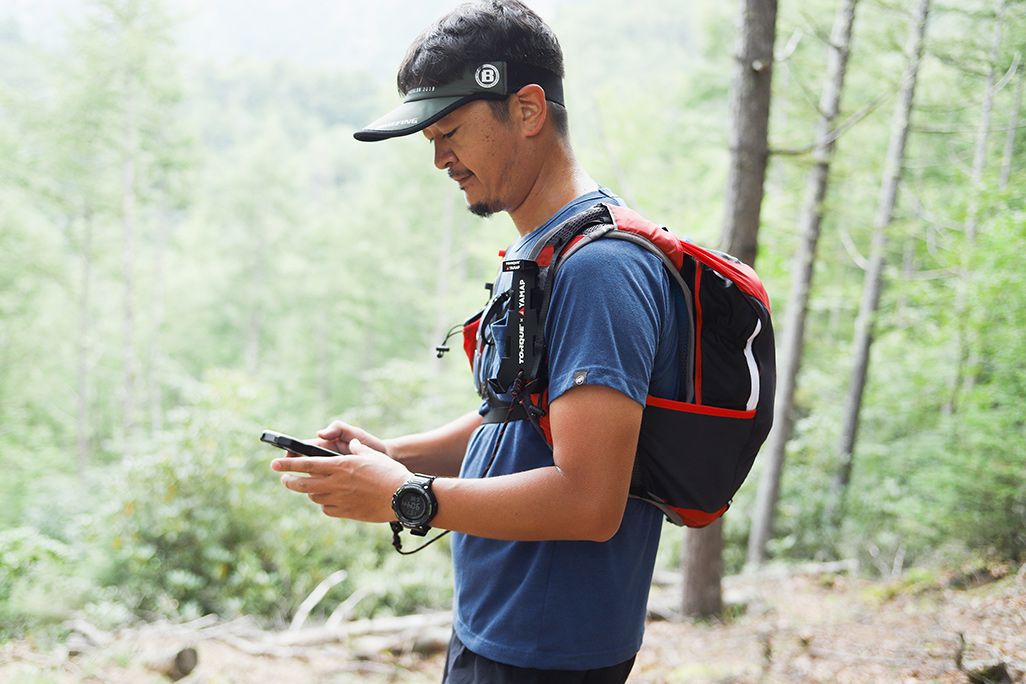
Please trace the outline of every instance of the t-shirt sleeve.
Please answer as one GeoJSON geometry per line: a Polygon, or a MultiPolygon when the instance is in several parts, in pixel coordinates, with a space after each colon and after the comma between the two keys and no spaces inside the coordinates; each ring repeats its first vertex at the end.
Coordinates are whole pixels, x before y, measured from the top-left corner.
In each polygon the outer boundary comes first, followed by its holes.
{"type": "Polygon", "coordinates": [[[569,389],[585,384],[606,386],[616,390],[643,405],[648,392],[657,353],[661,331],[671,304],[668,278],[658,257],[639,246],[624,241],[606,239],[587,245],[571,256],[560,266],[555,278],[545,330],[548,353],[549,401],[554,401],[569,389]]]}

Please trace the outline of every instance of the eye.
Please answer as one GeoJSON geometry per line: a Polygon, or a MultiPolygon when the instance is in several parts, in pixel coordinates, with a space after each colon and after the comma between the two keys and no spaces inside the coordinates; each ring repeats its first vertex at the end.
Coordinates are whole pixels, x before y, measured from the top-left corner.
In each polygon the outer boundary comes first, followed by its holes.
{"type": "Polygon", "coordinates": [[[459,129],[459,127],[457,127],[446,133],[442,134],[442,137],[446,139],[451,139],[459,129]]]}

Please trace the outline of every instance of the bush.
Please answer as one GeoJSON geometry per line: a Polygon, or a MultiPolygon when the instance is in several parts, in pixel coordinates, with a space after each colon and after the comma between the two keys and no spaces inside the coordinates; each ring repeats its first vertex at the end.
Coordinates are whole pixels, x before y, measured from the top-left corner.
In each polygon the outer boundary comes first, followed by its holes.
{"type": "Polygon", "coordinates": [[[374,597],[360,603],[362,611],[406,612],[426,603],[435,604],[449,597],[448,557],[433,550],[424,553],[432,562],[396,564],[387,527],[326,518],[308,499],[283,489],[268,464],[279,453],[258,442],[259,427],[243,418],[255,412],[255,398],[262,396],[238,376],[213,377],[193,407],[176,411],[172,428],[151,452],[130,457],[119,469],[118,487],[110,492],[108,507],[91,526],[91,544],[102,554],[100,579],[106,585],[117,586],[133,611],[144,616],[163,615],[190,618],[206,613],[263,615],[278,623],[286,621],[305,596],[325,577],[341,567],[348,571],[348,578],[335,591],[346,595],[362,587],[374,597]],[[416,566],[417,575],[403,573],[416,566]]]}
{"type": "Polygon", "coordinates": [[[0,532],[0,639],[18,636],[33,626],[59,622],[69,617],[72,611],[84,605],[92,587],[89,581],[75,574],[74,569],[80,558],[72,547],[46,536],[31,528],[20,527],[0,532]]]}

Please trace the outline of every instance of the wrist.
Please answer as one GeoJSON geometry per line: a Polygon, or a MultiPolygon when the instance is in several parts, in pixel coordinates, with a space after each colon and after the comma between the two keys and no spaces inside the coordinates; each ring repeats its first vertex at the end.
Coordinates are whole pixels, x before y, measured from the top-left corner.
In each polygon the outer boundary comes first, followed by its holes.
{"type": "Polygon", "coordinates": [[[403,435],[382,440],[385,448],[384,453],[394,460],[406,466],[411,471],[415,470],[411,464],[416,462],[419,450],[415,439],[410,435],[403,435]]]}
{"type": "Polygon", "coordinates": [[[395,461],[402,463],[405,457],[408,456],[405,441],[403,437],[392,437],[394,438],[383,439],[384,453],[395,461]]]}

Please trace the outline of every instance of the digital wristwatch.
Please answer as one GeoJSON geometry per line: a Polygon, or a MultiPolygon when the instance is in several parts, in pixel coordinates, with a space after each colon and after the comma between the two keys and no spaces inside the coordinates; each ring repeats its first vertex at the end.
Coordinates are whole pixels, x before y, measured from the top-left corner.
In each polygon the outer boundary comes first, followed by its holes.
{"type": "Polygon", "coordinates": [[[430,523],[436,514],[438,509],[437,499],[432,491],[432,484],[435,477],[413,473],[405,483],[398,488],[392,498],[392,508],[400,524],[411,531],[412,535],[425,536],[430,529],[430,523]]]}

